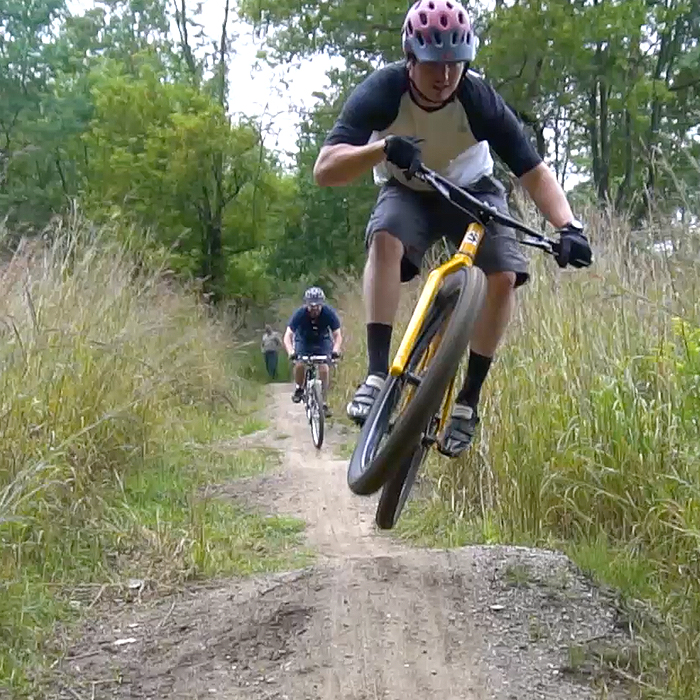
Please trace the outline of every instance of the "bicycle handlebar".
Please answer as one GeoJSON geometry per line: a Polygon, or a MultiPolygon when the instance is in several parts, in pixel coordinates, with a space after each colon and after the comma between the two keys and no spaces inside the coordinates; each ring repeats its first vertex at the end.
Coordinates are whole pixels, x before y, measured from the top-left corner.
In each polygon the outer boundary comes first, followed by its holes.
{"type": "Polygon", "coordinates": [[[297,361],[302,362],[316,364],[337,361],[329,355],[297,355],[296,358],[297,361]]]}
{"type": "MultiPolygon", "coordinates": [[[[523,244],[540,249],[549,254],[557,254],[559,246],[558,242],[531,228],[522,222],[505,214],[486,202],[482,202],[476,197],[453,183],[421,163],[418,170],[409,174],[428,184],[455,206],[469,215],[474,217],[483,225],[493,221],[517,230],[527,235],[529,239],[519,241],[523,244]],[[464,201],[466,206],[455,199],[455,197],[464,201]]],[[[408,170],[405,175],[409,176],[408,170]]]]}

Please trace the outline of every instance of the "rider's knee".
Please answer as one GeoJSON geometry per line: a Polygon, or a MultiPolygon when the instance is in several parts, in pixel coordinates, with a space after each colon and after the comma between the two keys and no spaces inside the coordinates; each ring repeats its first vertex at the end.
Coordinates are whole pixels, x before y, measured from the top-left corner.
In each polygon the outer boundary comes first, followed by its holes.
{"type": "Polygon", "coordinates": [[[386,262],[400,260],[403,255],[403,245],[400,240],[384,229],[373,234],[370,246],[370,257],[382,262],[386,262]]]}
{"type": "Polygon", "coordinates": [[[487,282],[489,290],[494,294],[500,297],[506,297],[512,294],[515,288],[516,282],[516,272],[503,271],[501,272],[493,273],[487,277],[487,282]]]}

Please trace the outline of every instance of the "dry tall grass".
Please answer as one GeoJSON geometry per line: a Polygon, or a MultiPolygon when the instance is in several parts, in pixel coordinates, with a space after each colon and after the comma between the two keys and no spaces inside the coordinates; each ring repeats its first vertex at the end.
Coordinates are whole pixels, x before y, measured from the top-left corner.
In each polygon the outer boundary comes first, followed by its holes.
{"type": "Polygon", "coordinates": [[[156,586],[204,574],[257,570],[286,559],[285,548],[298,523],[244,515],[227,503],[207,495],[207,486],[262,467],[261,455],[221,451],[213,440],[234,435],[253,403],[254,393],[236,378],[230,351],[232,340],[201,303],[169,281],[165,270],[151,271],[109,231],[97,232],[75,219],[50,232],[51,238],[25,245],[0,269],[0,616],[0,681],[19,693],[27,689],[27,671],[48,654],[46,631],[68,611],[84,608],[103,584],[115,584],[134,576],[156,586]]]}

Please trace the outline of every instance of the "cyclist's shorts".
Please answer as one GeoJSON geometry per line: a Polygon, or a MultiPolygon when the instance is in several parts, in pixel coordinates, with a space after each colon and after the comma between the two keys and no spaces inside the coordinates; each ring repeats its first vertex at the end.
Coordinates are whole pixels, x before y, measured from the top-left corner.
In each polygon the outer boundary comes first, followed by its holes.
{"type": "MultiPolygon", "coordinates": [[[[455,246],[459,246],[468,225],[474,220],[435,192],[413,190],[393,179],[382,186],[366,229],[365,243],[368,249],[375,232],[385,230],[404,244],[404,254],[401,265],[401,278],[405,283],[419,273],[422,259],[429,248],[443,236],[455,246]]],[[[486,275],[507,271],[516,273],[516,286],[524,284],[529,278],[527,260],[513,230],[500,224],[492,222],[487,227],[486,233],[477,252],[475,263],[486,275]]],[[[504,186],[493,177],[484,177],[466,189],[471,193],[507,214],[508,210],[504,186]]]]}
{"type": "Polygon", "coordinates": [[[331,339],[327,339],[320,344],[316,343],[310,343],[304,339],[297,337],[295,340],[295,351],[297,355],[323,355],[330,356],[332,352],[332,343],[331,339]]]}

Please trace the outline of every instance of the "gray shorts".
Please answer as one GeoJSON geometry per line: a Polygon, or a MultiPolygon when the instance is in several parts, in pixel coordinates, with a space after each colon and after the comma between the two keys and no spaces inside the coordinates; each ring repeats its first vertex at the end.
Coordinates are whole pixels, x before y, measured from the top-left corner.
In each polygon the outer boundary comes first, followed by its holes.
{"type": "MultiPolygon", "coordinates": [[[[401,281],[406,282],[418,274],[423,256],[430,247],[443,236],[456,247],[460,245],[468,224],[474,220],[435,192],[413,190],[391,179],[381,189],[366,229],[365,245],[368,249],[376,232],[385,230],[402,242],[405,250],[401,265],[401,281]]],[[[487,275],[499,272],[516,272],[516,286],[524,284],[529,277],[527,260],[513,230],[497,223],[491,222],[477,252],[475,263],[487,275]]],[[[492,177],[483,177],[467,190],[508,215],[504,186],[492,177]]]]}

